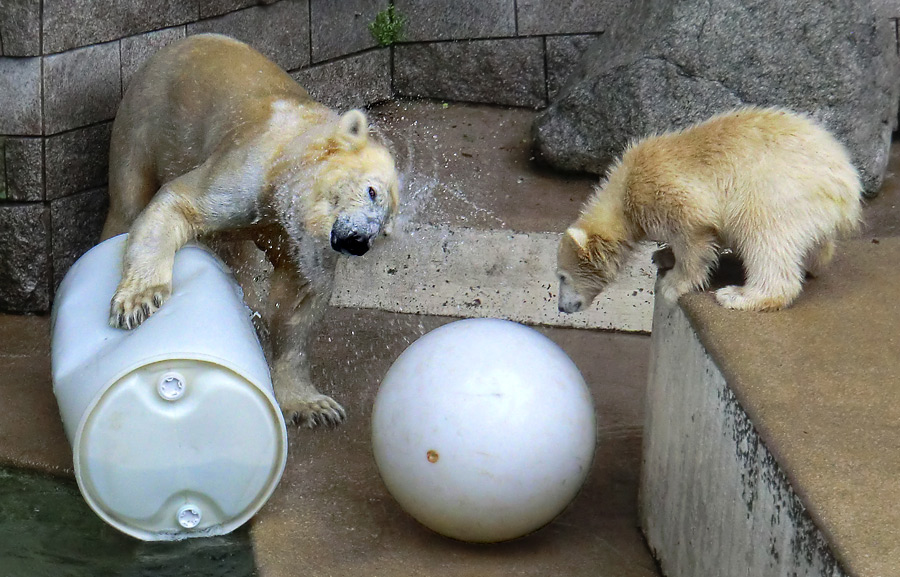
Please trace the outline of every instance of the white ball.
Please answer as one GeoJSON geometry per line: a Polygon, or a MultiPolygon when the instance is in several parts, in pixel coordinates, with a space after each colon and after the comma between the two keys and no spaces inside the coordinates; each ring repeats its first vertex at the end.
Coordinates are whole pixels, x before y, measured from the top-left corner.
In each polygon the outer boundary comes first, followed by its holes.
{"type": "Polygon", "coordinates": [[[496,542],[517,538],[542,527],[561,513],[577,494],[590,469],[596,442],[596,423],[591,396],[577,367],[555,343],[529,327],[498,319],[470,319],[450,323],[423,336],[402,353],[385,376],[374,402],[372,430],[374,456],[386,488],[404,509],[425,526],[448,537],[471,542],[496,542]]]}

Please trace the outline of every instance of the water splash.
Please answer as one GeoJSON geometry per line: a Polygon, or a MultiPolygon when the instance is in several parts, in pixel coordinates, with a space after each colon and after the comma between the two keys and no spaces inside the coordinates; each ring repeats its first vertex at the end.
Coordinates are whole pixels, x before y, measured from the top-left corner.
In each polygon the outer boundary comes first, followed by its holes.
{"type": "Polygon", "coordinates": [[[401,177],[401,200],[399,213],[396,222],[396,233],[408,233],[424,225],[438,226],[444,225],[466,226],[477,222],[486,228],[506,228],[505,221],[489,209],[479,205],[469,197],[456,180],[440,178],[441,168],[448,169],[452,158],[460,154],[456,151],[448,152],[440,141],[440,128],[425,124],[417,120],[409,122],[403,114],[405,106],[399,104],[399,112],[390,110],[373,122],[376,132],[397,160],[401,177]]]}

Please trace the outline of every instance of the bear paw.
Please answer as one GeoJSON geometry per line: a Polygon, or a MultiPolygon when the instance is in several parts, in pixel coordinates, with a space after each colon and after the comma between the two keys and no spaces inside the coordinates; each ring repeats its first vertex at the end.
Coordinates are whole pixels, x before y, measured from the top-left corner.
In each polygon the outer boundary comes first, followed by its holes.
{"type": "Polygon", "coordinates": [[[693,289],[693,283],[683,280],[677,275],[675,271],[670,270],[660,282],[661,293],[664,298],[670,302],[677,302],[680,297],[693,289]]]}
{"type": "Polygon", "coordinates": [[[281,404],[282,411],[286,422],[301,427],[314,428],[318,426],[334,427],[342,423],[346,417],[346,413],[341,405],[326,395],[317,394],[308,398],[292,400],[281,404]]]}
{"type": "Polygon", "coordinates": [[[726,287],[716,290],[715,295],[716,301],[722,306],[726,308],[740,310],[746,308],[746,298],[743,294],[742,287],[736,286],[726,286],[726,287]]]}
{"type": "Polygon", "coordinates": [[[755,291],[748,291],[746,287],[736,286],[727,286],[716,291],[716,301],[724,307],[736,310],[757,311],[761,312],[766,311],[775,311],[783,309],[790,305],[792,299],[788,295],[778,294],[768,295],[764,294],[760,294],[755,291]]]}
{"type": "Polygon", "coordinates": [[[118,289],[112,299],[109,321],[109,325],[114,328],[129,329],[135,328],[141,324],[162,306],[171,294],[171,287],[167,285],[154,285],[135,289],[123,288],[118,289]]]}

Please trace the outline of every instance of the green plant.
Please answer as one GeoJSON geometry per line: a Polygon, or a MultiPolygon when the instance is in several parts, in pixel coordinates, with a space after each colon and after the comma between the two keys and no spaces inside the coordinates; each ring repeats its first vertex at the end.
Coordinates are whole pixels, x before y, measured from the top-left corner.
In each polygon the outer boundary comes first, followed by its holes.
{"type": "Polygon", "coordinates": [[[388,8],[378,13],[373,22],[369,24],[369,30],[372,35],[380,46],[389,46],[401,40],[403,35],[403,30],[406,23],[406,18],[402,15],[395,11],[395,7],[392,3],[388,8]]]}

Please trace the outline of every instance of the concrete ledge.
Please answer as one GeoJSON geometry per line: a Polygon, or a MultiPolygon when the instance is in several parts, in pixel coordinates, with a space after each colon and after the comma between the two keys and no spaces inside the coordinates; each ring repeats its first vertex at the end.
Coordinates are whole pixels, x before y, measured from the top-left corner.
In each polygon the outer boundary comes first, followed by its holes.
{"type": "Polygon", "coordinates": [[[709,293],[682,298],[681,309],[659,302],[654,317],[641,492],[643,528],[666,576],[703,577],[809,575],[883,577],[900,574],[900,454],[897,450],[900,433],[900,344],[897,337],[900,315],[898,302],[900,238],[854,241],[840,247],[836,263],[823,277],[809,281],[800,299],[790,309],[776,313],[741,313],[720,308],[709,293]]]}
{"type": "Polygon", "coordinates": [[[748,416],[694,332],[683,310],[658,299],[654,317],[650,377],[647,397],[641,482],[641,523],[646,538],[666,577],[808,576],[844,577],[820,531],[816,528],[782,470],[760,438],[748,416]]]}

